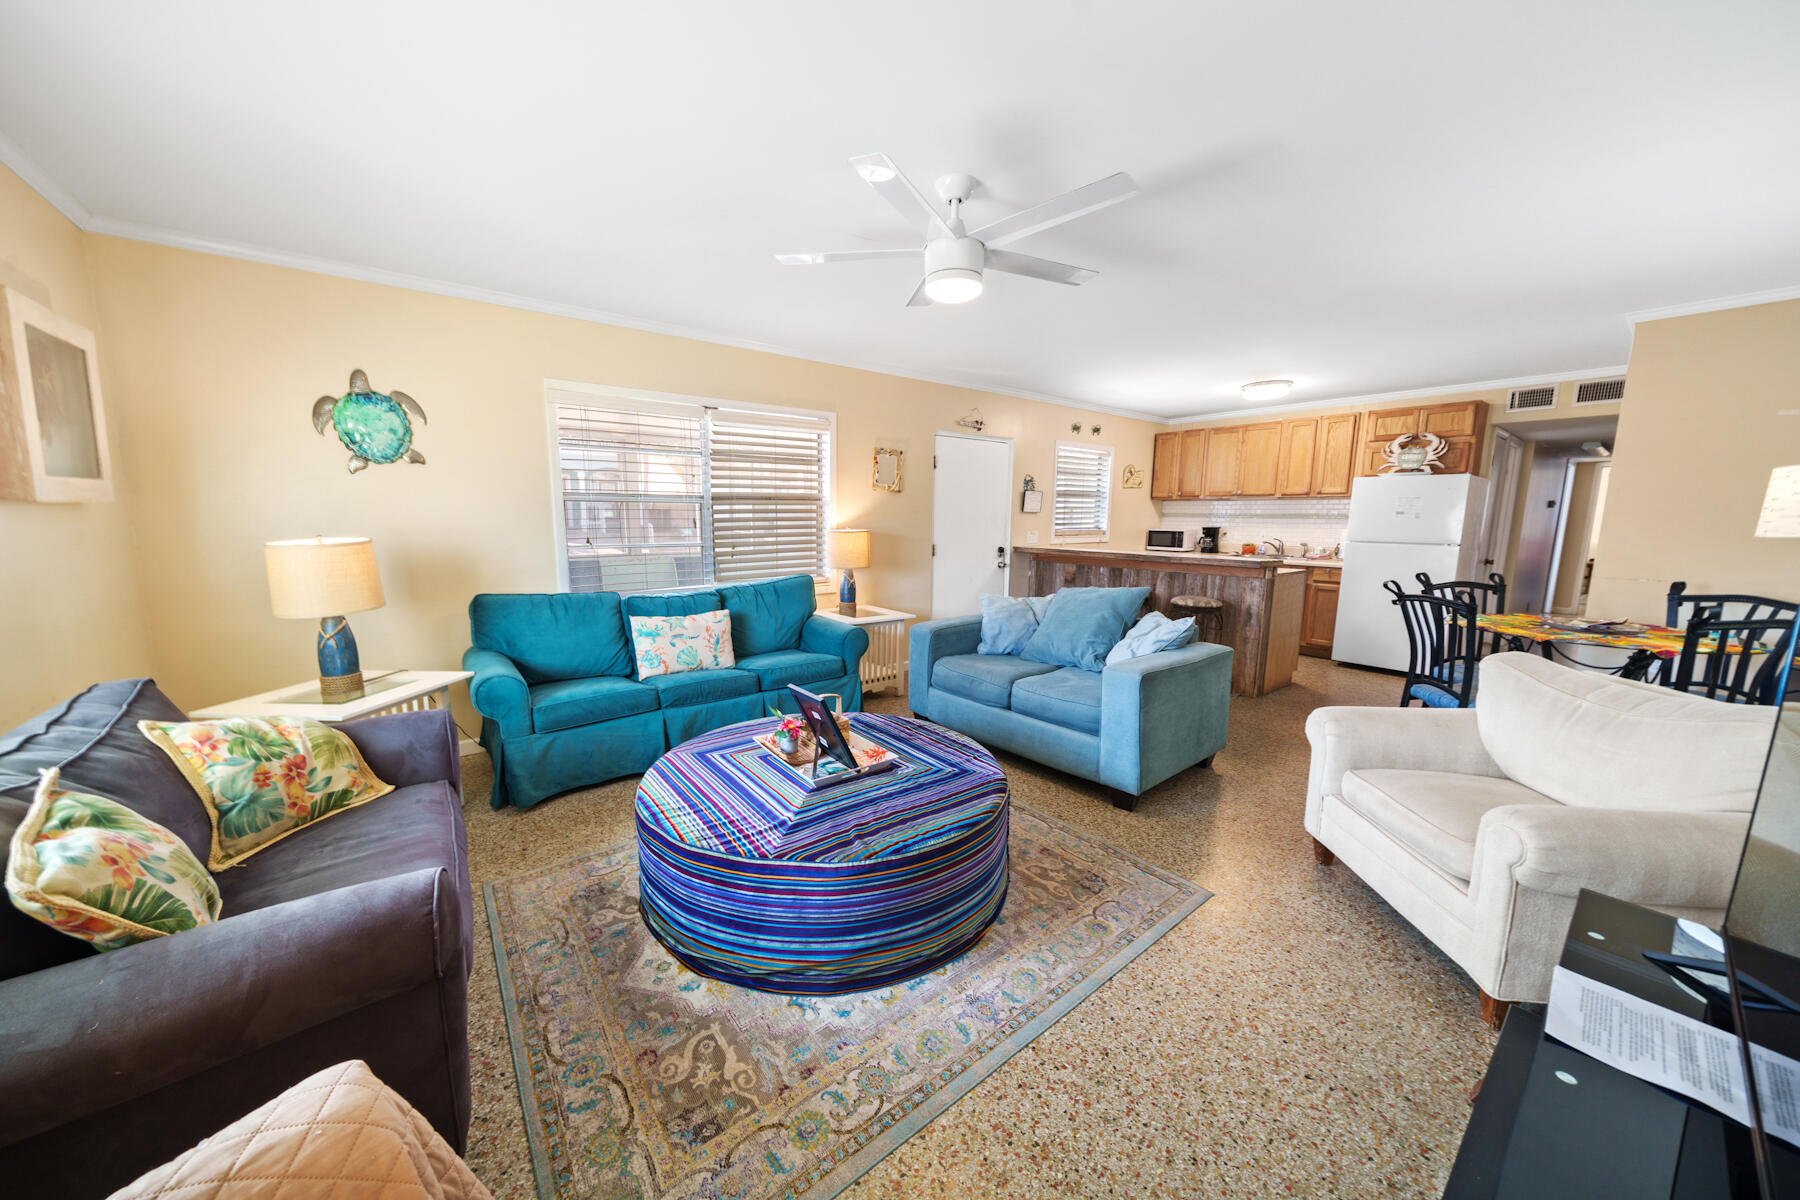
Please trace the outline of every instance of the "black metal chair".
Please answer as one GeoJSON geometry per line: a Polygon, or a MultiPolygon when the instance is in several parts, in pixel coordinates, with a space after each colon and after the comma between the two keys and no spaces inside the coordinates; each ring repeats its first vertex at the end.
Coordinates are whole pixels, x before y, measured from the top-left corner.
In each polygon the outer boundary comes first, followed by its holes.
{"type": "MultiPolygon", "coordinates": [[[[1506,603],[1507,583],[1500,573],[1489,573],[1486,583],[1469,580],[1433,582],[1427,572],[1420,572],[1415,575],[1423,593],[1450,600],[1469,599],[1474,601],[1479,615],[1497,615],[1507,612],[1506,603]]],[[[1510,648],[1504,636],[1497,632],[1485,632],[1479,640],[1478,657],[1510,648]]]]}
{"type": "MultiPolygon", "coordinates": [[[[1746,594],[1687,594],[1685,580],[1672,583],[1666,599],[1666,626],[1675,629],[1686,629],[1697,623],[1712,625],[1722,622],[1765,626],[1760,630],[1740,631],[1760,642],[1769,631],[1767,623],[1792,623],[1800,613],[1800,603],[1746,594]]],[[[1733,663],[1700,664],[1684,642],[1684,650],[1677,658],[1660,662],[1657,671],[1647,678],[1666,686],[1683,690],[1704,690],[1708,676],[1714,677],[1722,684],[1738,673],[1733,663]],[[1685,668],[1688,684],[1680,683],[1685,668]]],[[[1705,633],[1691,644],[1705,639],[1705,633]]],[[[1750,658],[1759,659],[1763,656],[1752,654],[1750,658]]]]}
{"type": "Polygon", "coordinates": [[[1747,620],[1716,616],[1717,609],[1700,609],[1700,615],[1687,622],[1682,650],[1668,671],[1667,687],[1727,702],[1761,705],[1781,705],[1789,694],[1800,689],[1800,674],[1791,669],[1800,620],[1792,616],[1747,620]],[[1709,650],[1702,644],[1716,638],[1709,650]]]}
{"type": "Polygon", "coordinates": [[[1466,592],[1453,599],[1431,594],[1406,594],[1398,581],[1390,580],[1382,584],[1394,597],[1393,603],[1400,608],[1410,646],[1409,663],[1399,707],[1408,707],[1415,699],[1430,707],[1455,708],[1473,707],[1477,683],[1478,648],[1482,639],[1474,621],[1479,611],[1472,595],[1466,592]]]}

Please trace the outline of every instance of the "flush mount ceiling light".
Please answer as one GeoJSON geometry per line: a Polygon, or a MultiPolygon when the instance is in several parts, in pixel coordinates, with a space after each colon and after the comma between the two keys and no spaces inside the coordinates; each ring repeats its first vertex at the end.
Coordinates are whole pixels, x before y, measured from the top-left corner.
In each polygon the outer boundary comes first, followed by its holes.
{"type": "Polygon", "coordinates": [[[896,177],[897,171],[889,161],[871,156],[854,160],[858,174],[867,182],[873,184],[888,182],[896,177]]]}
{"type": "Polygon", "coordinates": [[[1277,379],[1250,382],[1241,386],[1242,396],[1250,402],[1278,400],[1287,394],[1293,385],[1293,381],[1284,379],[1277,379]]]}

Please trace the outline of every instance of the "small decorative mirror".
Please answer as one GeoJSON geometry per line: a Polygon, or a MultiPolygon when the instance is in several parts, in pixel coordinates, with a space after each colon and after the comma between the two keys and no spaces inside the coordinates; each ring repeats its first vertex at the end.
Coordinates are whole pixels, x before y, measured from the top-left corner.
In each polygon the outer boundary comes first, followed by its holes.
{"type": "Polygon", "coordinates": [[[108,501],[114,496],[93,333],[9,288],[0,291],[0,431],[0,499],[63,502],[108,501]]]}
{"type": "Polygon", "coordinates": [[[903,469],[904,451],[895,449],[877,448],[874,452],[872,485],[874,489],[898,493],[903,490],[903,469]]]}

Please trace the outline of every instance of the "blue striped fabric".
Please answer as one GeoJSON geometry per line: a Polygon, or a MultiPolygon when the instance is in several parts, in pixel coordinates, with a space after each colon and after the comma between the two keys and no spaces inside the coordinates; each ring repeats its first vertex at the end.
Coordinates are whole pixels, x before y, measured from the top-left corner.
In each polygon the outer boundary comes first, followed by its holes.
{"type": "Polygon", "coordinates": [[[853,714],[855,732],[890,749],[904,761],[896,769],[814,794],[797,787],[754,741],[774,720],[743,723],[701,736],[664,755],[643,778],[636,799],[642,910],[647,926],[676,957],[698,972],[746,987],[801,994],[831,994],[875,988],[926,973],[974,944],[999,913],[1006,892],[1008,799],[1004,773],[982,747],[952,731],[899,717],[853,714]]]}

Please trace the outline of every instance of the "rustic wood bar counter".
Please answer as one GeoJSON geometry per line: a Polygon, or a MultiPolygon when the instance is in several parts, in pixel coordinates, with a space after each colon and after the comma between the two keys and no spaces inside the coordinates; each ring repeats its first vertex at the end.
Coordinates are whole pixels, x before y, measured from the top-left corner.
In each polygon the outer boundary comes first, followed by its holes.
{"type": "Polygon", "coordinates": [[[1150,587],[1149,605],[1170,616],[1169,601],[1178,595],[1206,595],[1223,601],[1223,642],[1234,649],[1233,693],[1255,697],[1289,684],[1297,667],[1305,593],[1305,570],[1273,560],[1246,559],[1240,556],[1196,553],[1167,553],[1064,547],[1014,546],[1010,572],[1011,595],[1050,595],[1062,587],[1150,587]]]}

